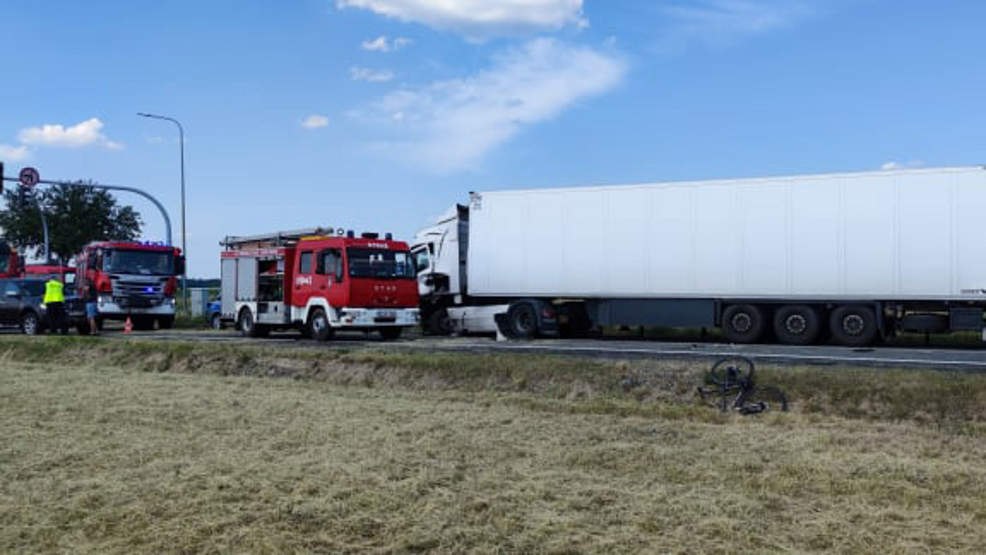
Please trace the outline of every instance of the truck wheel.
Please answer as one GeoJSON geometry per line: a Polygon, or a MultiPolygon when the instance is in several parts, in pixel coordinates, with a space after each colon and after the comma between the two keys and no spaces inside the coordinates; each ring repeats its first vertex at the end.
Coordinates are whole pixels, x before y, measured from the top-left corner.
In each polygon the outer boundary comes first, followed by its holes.
{"type": "Polygon", "coordinates": [[[249,308],[243,308],[240,312],[237,321],[237,327],[244,337],[256,337],[256,328],[252,314],[249,308]]]}
{"type": "Polygon", "coordinates": [[[873,343],[878,333],[876,317],[874,311],[867,306],[855,305],[844,305],[838,307],[832,312],[830,322],[830,329],[834,338],[838,343],[846,346],[855,347],[867,346],[873,343]]]}
{"type": "Polygon", "coordinates": [[[529,339],[534,338],[537,332],[537,314],[533,305],[525,302],[513,305],[508,311],[508,320],[511,330],[516,338],[523,339],[529,339]]]}
{"type": "Polygon", "coordinates": [[[162,317],[157,320],[158,324],[158,328],[163,330],[165,329],[169,329],[173,328],[175,319],[173,316],[162,317]]]}
{"type": "Polygon", "coordinates": [[[403,328],[399,327],[387,327],[378,329],[383,340],[390,341],[399,339],[402,333],[403,328]]]}
{"type": "Polygon", "coordinates": [[[308,334],[314,339],[320,341],[326,341],[332,338],[334,331],[323,308],[314,308],[311,314],[308,325],[308,334]]]}
{"type": "Polygon", "coordinates": [[[36,335],[40,333],[41,329],[40,322],[37,315],[31,311],[27,311],[21,316],[20,326],[23,333],[27,335],[36,335]]]}
{"type": "Polygon", "coordinates": [[[428,318],[426,324],[426,331],[428,335],[446,336],[452,334],[452,328],[447,309],[439,309],[432,313],[428,318]]]}
{"type": "Polygon", "coordinates": [[[765,327],[765,320],[762,310],[756,305],[730,305],[722,314],[722,330],[727,340],[733,343],[754,343],[762,337],[765,327]]]}
{"type": "Polygon", "coordinates": [[[792,345],[807,345],[815,343],[820,335],[821,327],[821,319],[817,310],[811,306],[801,305],[787,305],[782,307],[775,313],[773,325],[778,340],[782,343],[792,345]]]}

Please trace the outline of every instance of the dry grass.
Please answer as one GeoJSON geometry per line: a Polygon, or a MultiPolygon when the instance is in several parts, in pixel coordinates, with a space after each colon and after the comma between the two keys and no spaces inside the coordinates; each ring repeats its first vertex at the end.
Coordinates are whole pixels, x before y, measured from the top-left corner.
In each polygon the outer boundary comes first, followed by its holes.
{"type": "Polygon", "coordinates": [[[802,551],[986,551],[986,442],[980,428],[986,377],[918,372],[875,372],[770,368],[764,373],[797,389],[795,413],[749,418],[724,416],[695,405],[689,393],[700,370],[685,363],[618,363],[558,358],[319,352],[270,353],[254,349],[56,340],[0,340],[0,527],[0,551],[159,552],[363,552],[802,551]],[[974,399],[961,407],[915,416],[901,407],[934,407],[930,392],[974,399]]]}

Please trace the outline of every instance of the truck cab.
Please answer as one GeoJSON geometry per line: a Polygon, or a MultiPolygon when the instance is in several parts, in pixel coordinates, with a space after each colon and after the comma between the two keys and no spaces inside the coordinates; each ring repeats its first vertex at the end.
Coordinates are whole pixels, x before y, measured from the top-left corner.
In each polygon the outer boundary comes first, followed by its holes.
{"type": "Polygon", "coordinates": [[[227,248],[221,255],[222,297],[222,318],[235,321],[242,334],[253,337],[263,336],[275,329],[299,329],[307,336],[326,341],[338,330],[378,331],[385,339],[397,339],[405,327],[417,326],[419,319],[418,295],[412,258],[407,244],[369,232],[357,237],[352,233],[333,233],[315,229],[248,237],[228,237],[224,243],[227,248]]]}

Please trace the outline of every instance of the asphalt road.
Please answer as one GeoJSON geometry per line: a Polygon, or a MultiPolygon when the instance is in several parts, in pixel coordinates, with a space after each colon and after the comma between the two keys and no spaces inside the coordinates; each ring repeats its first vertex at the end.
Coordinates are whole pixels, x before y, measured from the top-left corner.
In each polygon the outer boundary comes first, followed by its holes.
{"type": "Polygon", "coordinates": [[[945,370],[976,371],[986,372],[986,345],[982,348],[922,348],[880,347],[857,349],[834,346],[799,347],[778,345],[741,345],[644,340],[599,339],[515,341],[497,342],[491,338],[477,337],[436,338],[426,337],[387,342],[361,334],[338,334],[336,338],[325,344],[303,339],[296,333],[274,334],[266,339],[247,339],[232,331],[163,330],[125,335],[117,331],[110,331],[103,335],[113,339],[134,338],[159,341],[188,341],[239,344],[260,344],[286,348],[374,347],[392,350],[408,350],[470,352],[505,352],[539,354],[550,354],[617,359],[637,358],[676,359],[713,359],[731,355],[744,355],[756,361],[789,364],[929,368],[945,370]]]}

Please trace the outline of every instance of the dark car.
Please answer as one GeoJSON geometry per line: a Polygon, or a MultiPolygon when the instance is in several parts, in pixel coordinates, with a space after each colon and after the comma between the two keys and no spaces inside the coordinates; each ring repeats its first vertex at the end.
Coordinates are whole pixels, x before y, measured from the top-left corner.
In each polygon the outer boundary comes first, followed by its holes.
{"type": "Polygon", "coordinates": [[[32,335],[40,333],[48,327],[48,319],[42,304],[45,288],[45,280],[26,278],[11,279],[0,279],[0,325],[7,326],[18,326],[25,334],[32,335]]]}

